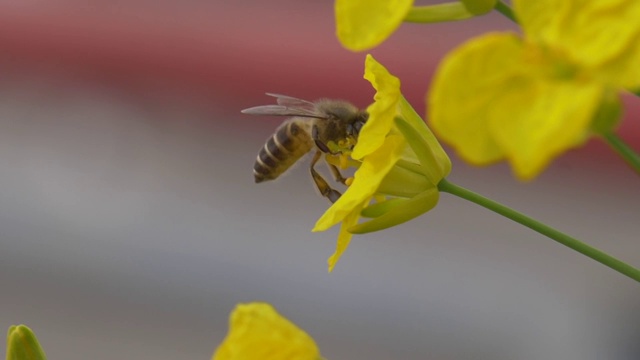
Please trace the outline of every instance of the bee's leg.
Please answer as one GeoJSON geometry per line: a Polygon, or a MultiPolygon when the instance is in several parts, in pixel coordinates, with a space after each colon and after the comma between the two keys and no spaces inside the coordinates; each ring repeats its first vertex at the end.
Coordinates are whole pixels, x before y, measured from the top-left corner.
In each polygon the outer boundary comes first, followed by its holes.
{"type": "Polygon", "coordinates": [[[316,152],[311,162],[310,171],[312,177],[316,185],[322,196],[326,197],[333,203],[338,200],[341,195],[341,193],[331,188],[327,182],[314,168],[315,165],[322,155],[322,151],[316,151],[316,152]]]}
{"type": "Polygon", "coordinates": [[[350,178],[344,178],[341,173],[338,167],[332,164],[327,162],[327,164],[334,177],[335,181],[339,182],[345,185],[348,185],[347,182],[350,178]]]}

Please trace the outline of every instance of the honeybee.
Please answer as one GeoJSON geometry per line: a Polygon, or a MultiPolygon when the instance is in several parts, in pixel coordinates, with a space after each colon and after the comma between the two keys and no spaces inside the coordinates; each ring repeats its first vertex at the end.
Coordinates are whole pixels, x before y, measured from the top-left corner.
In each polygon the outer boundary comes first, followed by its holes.
{"type": "MultiPolygon", "coordinates": [[[[355,144],[360,131],[368,118],[368,113],[345,101],[324,99],[312,102],[278,94],[266,93],[276,99],[278,105],[265,105],[250,108],[240,111],[245,114],[257,115],[290,116],[267,141],[258,154],[253,169],[254,177],[256,183],[275,179],[286,171],[304,155],[315,149],[315,153],[310,165],[310,173],[321,195],[327,198],[333,203],[341,196],[340,192],[332,188],[327,182],[314,168],[323,153],[330,154],[339,154],[346,150],[351,150],[355,144]]],[[[345,184],[346,180],[335,165],[328,164],[331,171],[336,181],[345,184]]]]}

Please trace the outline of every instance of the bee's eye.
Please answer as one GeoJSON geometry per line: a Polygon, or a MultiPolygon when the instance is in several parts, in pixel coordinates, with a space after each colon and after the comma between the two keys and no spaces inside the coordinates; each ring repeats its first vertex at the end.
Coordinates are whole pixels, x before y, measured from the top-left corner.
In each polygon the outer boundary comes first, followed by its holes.
{"type": "Polygon", "coordinates": [[[354,130],[355,130],[353,125],[351,124],[347,124],[346,129],[346,134],[349,136],[353,136],[354,134],[354,130]]]}
{"type": "Polygon", "coordinates": [[[359,134],[364,124],[364,121],[356,121],[353,125],[353,130],[351,131],[355,130],[355,134],[359,134]]]}

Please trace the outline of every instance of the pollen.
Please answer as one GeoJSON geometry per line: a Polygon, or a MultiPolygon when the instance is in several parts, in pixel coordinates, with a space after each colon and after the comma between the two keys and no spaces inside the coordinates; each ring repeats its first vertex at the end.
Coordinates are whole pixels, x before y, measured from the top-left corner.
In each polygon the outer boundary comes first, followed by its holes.
{"type": "Polygon", "coordinates": [[[349,155],[343,153],[343,154],[340,155],[340,165],[339,165],[342,170],[344,170],[348,168],[348,159],[349,155]]]}
{"type": "Polygon", "coordinates": [[[349,177],[345,179],[345,184],[346,186],[350,186],[353,182],[354,181],[354,177],[349,177]]]}

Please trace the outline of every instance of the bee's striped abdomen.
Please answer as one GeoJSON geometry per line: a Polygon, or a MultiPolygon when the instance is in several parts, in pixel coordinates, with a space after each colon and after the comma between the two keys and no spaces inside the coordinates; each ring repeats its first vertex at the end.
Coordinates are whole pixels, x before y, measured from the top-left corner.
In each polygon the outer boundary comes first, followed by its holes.
{"type": "Polygon", "coordinates": [[[284,123],[266,143],[260,151],[254,165],[254,175],[256,183],[276,178],[283,173],[304,155],[312,149],[313,143],[309,134],[304,127],[306,123],[292,120],[284,123]]]}

